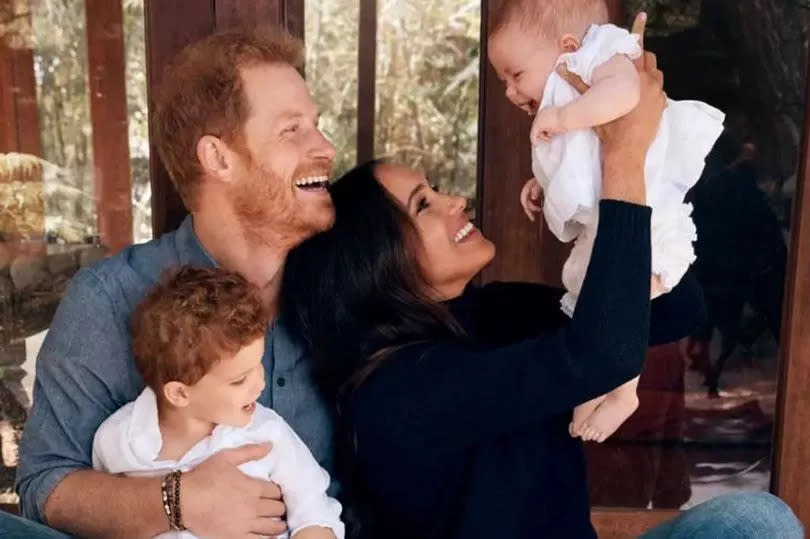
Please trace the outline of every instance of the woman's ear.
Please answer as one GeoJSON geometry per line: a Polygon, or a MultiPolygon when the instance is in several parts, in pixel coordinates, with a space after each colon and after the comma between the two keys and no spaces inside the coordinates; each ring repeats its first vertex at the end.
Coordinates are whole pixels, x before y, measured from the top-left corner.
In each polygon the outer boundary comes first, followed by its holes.
{"type": "Polygon", "coordinates": [[[562,52],[569,53],[577,51],[580,47],[580,41],[574,35],[570,34],[566,34],[559,38],[558,44],[559,48],[562,52]]]}

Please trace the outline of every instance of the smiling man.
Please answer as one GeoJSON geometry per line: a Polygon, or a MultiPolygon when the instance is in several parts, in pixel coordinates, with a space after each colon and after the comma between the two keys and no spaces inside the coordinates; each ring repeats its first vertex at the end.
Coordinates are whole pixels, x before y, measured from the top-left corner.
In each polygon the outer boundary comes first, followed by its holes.
{"type": "MultiPolygon", "coordinates": [[[[306,238],[333,225],[334,211],[326,186],[336,149],[318,129],[318,111],[297,68],[302,60],[302,44],[284,33],[250,34],[232,32],[214,35],[184,49],[166,72],[156,103],[153,136],[161,157],[190,214],[177,230],[143,245],[134,246],[77,274],[61,303],[38,358],[33,408],[23,438],[17,484],[24,516],[79,537],[154,536],[169,529],[161,497],[161,478],[124,478],[91,470],[91,444],[97,427],[122,405],[135,399],[144,386],[132,358],[129,322],[134,309],[166,271],[180,265],[219,266],[239,273],[258,286],[270,312],[276,312],[282,272],[287,252],[306,238]]],[[[277,486],[241,474],[236,465],[265,456],[268,446],[248,446],[219,453],[182,476],[181,506],[183,523],[198,536],[223,537],[281,534],[284,530],[284,506],[277,486]]],[[[331,417],[315,388],[302,350],[290,340],[282,323],[268,330],[264,358],[266,385],[259,402],[277,411],[305,441],[322,466],[331,470],[331,417]]],[[[54,531],[27,522],[24,537],[55,537],[54,531]]]]}

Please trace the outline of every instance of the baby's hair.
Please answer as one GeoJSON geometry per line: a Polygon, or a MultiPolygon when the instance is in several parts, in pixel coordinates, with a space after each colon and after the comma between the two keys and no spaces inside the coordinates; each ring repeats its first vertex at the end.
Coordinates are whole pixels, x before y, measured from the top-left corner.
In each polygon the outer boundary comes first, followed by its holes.
{"type": "Polygon", "coordinates": [[[163,385],[173,380],[189,385],[195,384],[220,360],[232,355],[265,334],[268,322],[266,312],[258,296],[258,289],[238,274],[217,268],[196,268],[187,266],[168,273],[137,308],[132,316],[133,350],[136,365],[146,384],[159,394],[163,385]]]}
{"type": "Polygon", "coordinates": [[[492,0],[493,6],[488,36],[492,37],[511,23],[517,23],[521,29],[537,33],[541,37],[555,39],[567,33],[581,37],[591,24],[605,24],[610,20],[605,0],[492,0]]]}

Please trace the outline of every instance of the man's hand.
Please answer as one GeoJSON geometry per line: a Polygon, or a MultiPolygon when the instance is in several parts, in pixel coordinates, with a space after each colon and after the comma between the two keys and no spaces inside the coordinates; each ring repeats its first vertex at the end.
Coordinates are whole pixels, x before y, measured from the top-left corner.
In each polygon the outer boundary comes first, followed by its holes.
{"type": "Polygon", "coordinates": [[[542,196],[542,189],[538,182],[535,178],[532,178],[527,181],[522,189],[520,196],[520,201],[526,215],[531,222],[535,222],[535,215],[541,213],[542,210],[540,205],[542,196]]]}
{"type": "Polygon", "coordinates": [[[181,484],[181,511],[184,525],[199,536],[225,538],[243,538],[260,536],[274,536],[284,533],[288,528],[282,519],[287,510],[281,499],[281,491],[276,485],[268,481],[253,478],[246,475],[237,468],[241,464],[265,457],[270,452],[271,444],[255,444],[221,451],[208,459],[191,471],[182,475],[181,484]]]}
{"type": "Polygon", "coordinates": [[[535,117],[532,125],[530,137],[532,146],[534,146],[541,142],[548,142],[552,136],[563,133],[566,131],[563,121],[560,107],[552,106],[548,106],[539,110],[535,117]]]}

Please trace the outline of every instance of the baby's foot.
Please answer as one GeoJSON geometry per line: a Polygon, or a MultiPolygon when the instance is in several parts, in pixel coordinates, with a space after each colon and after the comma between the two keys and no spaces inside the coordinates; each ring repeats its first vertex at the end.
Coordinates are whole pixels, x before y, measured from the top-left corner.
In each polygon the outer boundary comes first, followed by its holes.
{"type": "Polygon", "coordinates": [[[584,420],[580,434],[584,441],[594,441],[601,443],[614,433],[622,423],[632,415],[638,407],[638,397],[633,393],[616,395],[612,393],[607,395],[590,416],[584,420]]]}
{"type": "Polygon", "coordinates": [[[572,422],[569,425],[569,434],[575,438],[582,435],[583,427],[585,422],[593,413],[606,397],[606,395],[601,396],[586,402],[575,407],[573,414],[572,422]]]}

